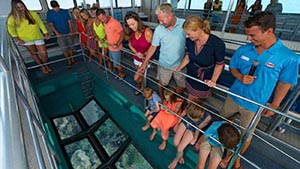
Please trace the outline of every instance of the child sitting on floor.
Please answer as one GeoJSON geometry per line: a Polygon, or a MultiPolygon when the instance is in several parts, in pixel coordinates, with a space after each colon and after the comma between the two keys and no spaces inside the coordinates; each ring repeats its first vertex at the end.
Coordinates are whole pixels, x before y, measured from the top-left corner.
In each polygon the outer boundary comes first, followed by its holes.
{"type": "Polygon", "coordinates": [[[177,163],[183,164],[184,163],[183,152],[186,146],[190,144],[194,145],[200,133],[199,129],[203,129],[204,127],[208,125],[212,118],[210,114],[203,109],[203,108],[198,105],[200,104],[189,103],[181,115],[185,117],[183,121],[182,119],[175,131],[176,133],[174,139],[174,144],[177,148],[177,152],[176,156],[173,161],[169,164],[168,168],[170,169],[174,169],[176,167],[177,163]],[[199,128],[197,129],[196,128],[195,127],[199,128]]]}
{"type": "Polygon", "coordinates": [[[144,114],[146,118],[146,125],[142,127],[143,132],[144,131],[146,130],[150,127],[150,123],[153,118],[157,115],[160,110],[160,106],[159,104],[161,101],[161,99],[157,93],[150,88],[145,88],[143,91],[143,95],[148,102],[148,105],[147,105],[145,114],[144,114]]]}
{"type": "Polygon", "coordinates": [[[225,121],[217,121],[212,124],[204,133],[200,138],[198,142],[200,144],[199,157],[197,167],[197,169],[204,169],[206,161],[208,157],[209,154],[210,156],[209,164],[208,168],[211,169],[217,169],[218,166],[222,159],[223,154],[224,150],[223,146],[230,149],[234,149],[236,147],[240,140],[241,135],[240,134],[239,130],[230,124],[229,124],[225,121]]]}
{"type": "Polygon", "coordinates": [[[181,106],[183,102],[183,100],[177,97],[174,91],[166,90],[164,90],[164,94],[165,100],[163,104],[164,104],[165,108],[163,107],[156,117],[155,117],[151,123],[153,130],[152,135],[151,133],[150,140],[152,141],[156,135],[157,131],[156,129],[161,130],[161,133],[163,141],[160,145],[159,148],[160,150],[164,150],[166,146],[170,128],[174,127],[178,120],[178,117],[171,112],[178,113],[180,110],[181,106]]]}

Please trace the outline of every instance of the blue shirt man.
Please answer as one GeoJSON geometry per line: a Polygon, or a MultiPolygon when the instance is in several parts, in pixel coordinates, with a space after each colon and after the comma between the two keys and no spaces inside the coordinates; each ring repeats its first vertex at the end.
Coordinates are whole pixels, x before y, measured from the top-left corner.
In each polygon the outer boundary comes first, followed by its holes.
{"type": "MultiPolygon", "coordinates": [[[[266,104],[275,88],[273,101],[268,106],[273,109],[277,109],[291,87],[292,85],[297,83],[297,80],[300,60],[298,56],[283,45],[281,41],[277,39],[274,33],[275,29],[276,21],[274,14],[270,12],[262,12],[254,15],[244,22],[246,29],[247,40],[252,42],[243,46],[238,49],[231,60],[230,66],[230,70],[232,74],[236,79],[230,90],[230,91],[239,95],[255,101],[261,104],[266,104]],[[250,69],[254,60],[258,61],[258,65],[253,75],[249,75],[250,69]]],[[[221,112],[221,115],[226,118],[231,118],[236,114],[240,114],[240,126],[247,129],[259,107],[233,96],[228,96],[221,112]]],[[[259,120],[257,119],[246,141],[241,150],[240,155],[244,154],[248,148],[251,142],[252,135],[259,120]]],[[[221,168],[226,168],[226,163],[230,158],[229,152],[220,164],[221,168]]],[[[262,112],[262,116],[268,117],[273,115],[275,113],[266,109],[262,112]]],[[[241,168],[240,157],[238,157],[234,164],[235,168],[241,168]]],[[[244,129],[241,130],[245,133],[244,129]]]]}
{"type": "Polygon", "coordinates": [[[159,23],[160,23],[155,30],[153,37],[152,43],[150,47],[147,52],[147,54],[143,63],[139,69],[140,73],[144,71],[149,60],[150,60],[158,46],[160,46],[159,65],[157,70],[158,88],[159,94],[163,101],[164,99],[163,90],[163,86],[167,86],[173,76],[177,86],[175,91],[179,94],[183,94],[185,87],[185,77],[178,73],[172,71],[172,69],[180,64],[184,56],[184,51],[186,38],[185,37],[185,33],[182,27],[184,20],[178,18],[174,16],[174,12],[171,4],[167,3],[163,3],[157,7],[155,12],[157,16],[159,23]]]}

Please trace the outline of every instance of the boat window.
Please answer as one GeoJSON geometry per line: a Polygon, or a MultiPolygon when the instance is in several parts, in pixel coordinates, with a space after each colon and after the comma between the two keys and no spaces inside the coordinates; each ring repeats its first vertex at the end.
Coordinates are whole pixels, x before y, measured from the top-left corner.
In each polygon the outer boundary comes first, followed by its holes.
{"type": "Polygon", "coordinates": [[[191,4],[190,9],[203,9],[204,3],[207,1],[202,2],[204,1],[199,2],[199,0],[191,0],[191,4]]]}
{"type": "Polygon", "coordinates": [[[87,6],[88,4],[90,8],[91,6],[92,8],[93,4],[96,4],[96,0],[85,0],[85,5],[83,0],[76,0],[77,6],[79,6],[87,8],[87,6]]]}
{"type": "Polygon", "coordinates": [[[131,0],[119,0],[117,1],[118,7],[131,7],[132,5],[131,0]]]}
{"type": "MultiPolygon", "coordinates": [[[[103,8],[110,8],[110,0],[103,0],[99,1],[100,3],[100,7],[103,8]]],[[[116,3],[114,0],[113,2],[113,6],[115,9],[116,5],[116,3]]]]}
{"type": "Polygon", "coordinates": [[[39,0],[23,0],[24,3],[29,10],[34,10],[38,11],[42,10],[42,8],[41,4],[39,0]]]}
{"type": "MultiPolygon", "coordinates": [[[[74,1],[66,0],[56,0],[58,3],[60,7],[60,8],[65,9],[70,9],[74,7],[75,6],[73,2],[74,1]]],[[[52,8],[50,4],[51,0],[47,0],[47,2],[49,9],[53,9],[52,8]]]]}

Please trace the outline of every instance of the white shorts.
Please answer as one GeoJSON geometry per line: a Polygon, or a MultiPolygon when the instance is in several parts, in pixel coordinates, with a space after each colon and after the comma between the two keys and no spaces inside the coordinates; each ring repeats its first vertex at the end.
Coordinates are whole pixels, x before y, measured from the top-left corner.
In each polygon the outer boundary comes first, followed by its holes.
{"type": "MultiPolygon", "coordinates": [[[[141,67],[142,64],[143,63],[135,59],[133,59],[134,66],[135,65],[139,67],[141,67]]],[[[151,64],[150,62],[147,66],[149,69],[151,65],[151,64]]]]}
{"type": "Polygon", "coordinates": [[[30,41],[26,41],[23,45],[25,46],[38,45],[44,45],[45,43],[44,39],[37,39],[39,40],[30,41]]]}

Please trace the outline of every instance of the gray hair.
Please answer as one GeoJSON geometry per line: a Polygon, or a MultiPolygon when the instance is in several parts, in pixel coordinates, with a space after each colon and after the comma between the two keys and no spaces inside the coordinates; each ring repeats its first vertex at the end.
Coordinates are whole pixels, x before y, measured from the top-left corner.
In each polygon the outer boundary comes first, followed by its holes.
{"type": "Polygon", "coordinates": [[[162,3],[161,5],[157,6],[156,11],[155,9],[155,13],[156,15],[161,13],[168,14],[168,15],[174,13],[172,5],[169,3],[162,3]]]}

